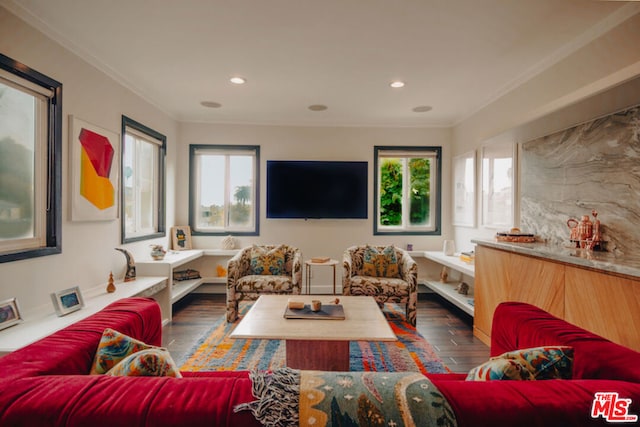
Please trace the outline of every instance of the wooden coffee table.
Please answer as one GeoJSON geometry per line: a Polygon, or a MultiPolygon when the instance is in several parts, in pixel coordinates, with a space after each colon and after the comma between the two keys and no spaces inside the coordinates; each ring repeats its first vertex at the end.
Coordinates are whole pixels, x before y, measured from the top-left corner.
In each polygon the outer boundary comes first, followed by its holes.
{"type": "Polygon", "coordinates": [[[258,339],[283,339],[286,343],[286,366],[297,369],[337,371],[349,371],[349,341],[398,341],[396,337],[373,297],[363,296],[338,296],[344,308],[345,320],[287,319],[283,316],[289,299],[296,301],[302,301],[308,304],[314,299],[318,299],[325,305],[336,298],[330,295],[263,295],[256,301],[231,334],[229,338],[258,339]]]}

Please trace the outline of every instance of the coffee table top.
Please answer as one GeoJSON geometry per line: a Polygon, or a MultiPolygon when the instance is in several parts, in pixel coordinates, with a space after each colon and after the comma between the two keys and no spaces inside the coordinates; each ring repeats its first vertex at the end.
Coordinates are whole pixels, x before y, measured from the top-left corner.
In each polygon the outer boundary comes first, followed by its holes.
{"type": "Polygon", "coordinates": [[[328,304],[337,297],[330,295],[261,295],[231,333],[229,338],[248,338],[267,339],[341,341],[398,341],[396,337],[373,297],[367,296],[337,296],[344,308],[345,320],[289,319],[284,319],[284,313],[289,299],[309,304],[314,299],[320,300],[324,304],[328,304]]]}

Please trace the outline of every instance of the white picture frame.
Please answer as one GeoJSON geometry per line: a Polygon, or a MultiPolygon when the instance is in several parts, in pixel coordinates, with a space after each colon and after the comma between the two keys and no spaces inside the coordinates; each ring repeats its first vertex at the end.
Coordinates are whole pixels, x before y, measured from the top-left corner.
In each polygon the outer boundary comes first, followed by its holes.
{"type": "Polygon", "coordinates": [[[454,226],[475,227],[477,214],[476,169],[477,156],[475,150],[453,157],[453,213],[453,219],[452,223],[454,226]]]}
{"type": "Polygon", "coordinates": [[[51,297],[57,316],[63,316],[75,311],[79,310],[85,305],[79,287],[75,285],[75,287],[70,288],[52,293],[51,297]]]}
{"type": "Polygon", "coordinates": [[[70,214],[72,221],[94,221],[117,220],[119,213],[119,175],[120,165],[119,134],[102,128],[70,115],[69,120],[70,170],[71,192],[70,201],[71,205],[70,214]]]}
{"type": "Polygon", "coordinates": [[[23,321],[16,298],[11,298],[0,302],[0,330],[4,329],[17,324],[23,321]]]}

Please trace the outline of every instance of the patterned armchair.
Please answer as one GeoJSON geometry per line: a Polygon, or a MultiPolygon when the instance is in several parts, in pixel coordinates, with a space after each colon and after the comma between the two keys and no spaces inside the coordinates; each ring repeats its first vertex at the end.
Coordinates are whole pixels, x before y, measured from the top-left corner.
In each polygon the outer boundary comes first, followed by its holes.
{"type": "Polygon", "coordinates": [[[300,294],[302,287],[302,256],[299,249],[284,245],[273,245],[253,246],[244,248],[228,261],[227,284],[226,294],[227,298],[227,309],[226,316],[228,322],[234,322],[238,317],[238,306],[240,301],[255,301],[262,294],[300,294]]]}
{"type": "Polygon", "coordinates": [[[416,322],[417,298],[417,264],[405,250],[392,246],[350,246],[343,254],[343,295],[360,295],[373,296],[380,305],[387,302],[406,303],[406,318],[409,323],[415,326],[416,322]]]}

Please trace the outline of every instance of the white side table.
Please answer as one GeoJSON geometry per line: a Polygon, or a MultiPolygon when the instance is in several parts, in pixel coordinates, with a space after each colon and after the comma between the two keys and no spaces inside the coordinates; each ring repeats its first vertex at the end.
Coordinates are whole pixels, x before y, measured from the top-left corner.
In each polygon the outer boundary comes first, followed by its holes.
{"type": "Polygon", "coordinates": [[[333,266],[333,294],[336,295],[336,266],[338,263],[338,261],[334,259],[330,259],[325,262],[314,262],[310,260],[305,261],[306,275],[306,293],[309,294],[311,293],[311,285],[310,281],[311,277],[311,266],[333,266]]]}

